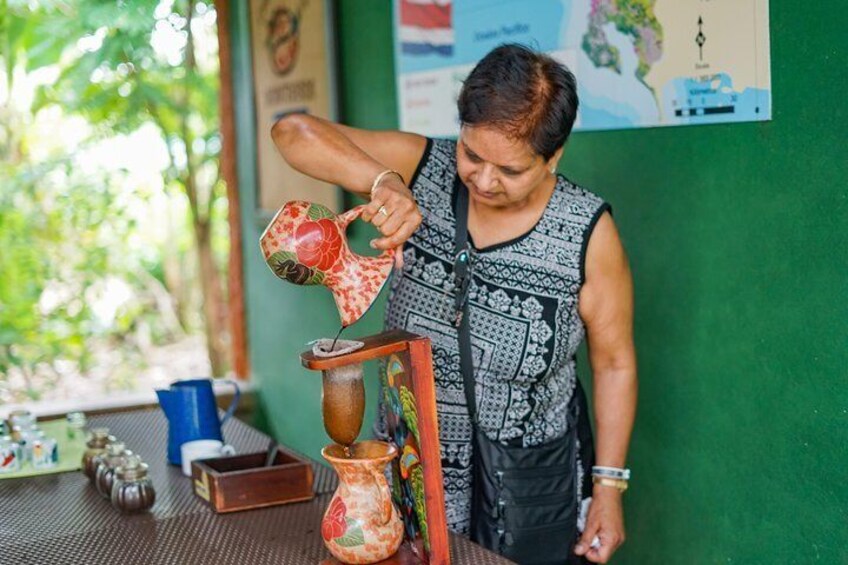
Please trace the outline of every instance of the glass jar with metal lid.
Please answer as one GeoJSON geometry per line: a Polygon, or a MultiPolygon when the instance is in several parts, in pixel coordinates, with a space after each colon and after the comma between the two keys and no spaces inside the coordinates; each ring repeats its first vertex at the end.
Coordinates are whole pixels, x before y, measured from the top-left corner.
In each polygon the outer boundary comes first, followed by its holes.
{"type": "Polygon", "coordinates": [[[135,513],[149,510],[155,502],[156,495],[152,481],[148,475],[148,465],[142,462],[138,455],[134,454],[126,458],[125,463],[116,469],[111,495],[111,502],[114,507],[125,513],[135,513]]]}
{"type": "Polygon", "coordinates": [[[84,431],[87,423],[86,415],[82,412],[71,412],[66,415],[67,429],[67,434],[68,438],[73,440],[78,439],[82,439],[84,435],[84,431]]]}
{"type": "Polygon", "coordinates": [[[131,456],[132,452],[125,449],[125,444],[122,442],[115,442],[107,445],[105,454],[97,458],[97,464],[95,472],[95,479],[94,484],[97,491],[105,498],[110,499],[116,468],[126,463],[127,457],[131,456]]]}
{"type": "Polygon", "coordinates": [[[109,428],[96,428],[91,430],[88,440],[86,444],[87,447],[83,455],[81,465],[83,472],[93,484],[95,479],[96,467],[97,461],[94,461],[95,458],[105,453],[105,449],[108,444],[116,441],[116,437],[109,435],[109,428]]]}

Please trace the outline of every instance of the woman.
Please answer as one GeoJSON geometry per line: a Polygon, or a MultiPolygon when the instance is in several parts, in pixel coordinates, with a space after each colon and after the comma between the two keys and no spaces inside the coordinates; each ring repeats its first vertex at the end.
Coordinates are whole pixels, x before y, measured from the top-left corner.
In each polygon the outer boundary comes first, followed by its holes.
{"type": "Polygon", "coordinates": [[[635,414],[637,381],[632,331],[632,284],[627,260],[607,204],[555,172],[578,110],[574,75],[553,59],[518,45],[504,45],[490,52],[468,76],[458,100],[461,131],[457,142],[392,131],[373,132],[343,126],[305,115],[286,116],[274,126],[272,135],[282,155],[296,170],[346,189],[371,201],[362,217],[383,234],[370,244],[376,249],[402,248],[402,271],[393,284],[386,315],[387,329],[402,328],[432,338],[448,524],[453,531],[468,532],[472,527],[472,429],[463,385],[454,309],[458,195],[466,202],[471,271],[468,305],[479,430],[492,442],[531,449],[570,437],[578,454],[571,470],[580,503],[573,506],[571,520],[584,513],[569,562],[606,562],[625,538],[621,497],[630,473],[623,468],[635,414]],[[587,338],[594,381],[594,407],[597,447],[593,451],[591,430],[583,392],[577,379],[575,353],[585,334],[587,338]],[[567,416],[572,407],[577,415],[576,423],[567,416]]]}

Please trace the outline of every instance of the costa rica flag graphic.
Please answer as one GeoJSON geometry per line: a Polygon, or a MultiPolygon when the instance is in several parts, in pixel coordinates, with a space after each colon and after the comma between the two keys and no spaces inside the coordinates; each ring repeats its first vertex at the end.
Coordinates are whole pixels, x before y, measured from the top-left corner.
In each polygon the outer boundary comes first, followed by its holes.
{"type": "Polygon", "coordinates": [[[400,0],[400,37],[401,49],[404,54],[419,55],[434,53],[446,56],[452,56],[454,47],[454,32],[452,24],[452,0],[400,0]]]}

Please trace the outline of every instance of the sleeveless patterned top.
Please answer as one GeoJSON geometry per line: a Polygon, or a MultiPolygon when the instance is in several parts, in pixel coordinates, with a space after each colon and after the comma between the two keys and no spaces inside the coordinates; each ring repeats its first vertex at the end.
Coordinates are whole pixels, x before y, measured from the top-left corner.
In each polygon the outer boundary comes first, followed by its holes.
{"type": "MultiPolygon", "coordinates": [[[[595,195],[559,176],[552,196],[536,227],[516,239],[482,249],[471,248],[472,277],[468,310],[481,430],[491,439],[519,446],[535,446],[563,436],[567,429],[566,409],[576,390],[576,352],[586,332],[578,311],[578,295],[583,283],[585,254],[591,230],[608,205],[595,195]]],[[[432,344],[448,528],[458,532],[468,532],[471,497],[471,429],[463,389],[457,333],[454,323],[454,281],[453,277],[455,220],[453,209],[457,179],[456,141],[430,139],[410,185],[424,221],[404,246],[404,268],[393,281],[385,318],[386,329],[402,329],[431,338],[432,344]]],[[[578,477],[584,477],[583,462],[579,464],[578,477]]]]}

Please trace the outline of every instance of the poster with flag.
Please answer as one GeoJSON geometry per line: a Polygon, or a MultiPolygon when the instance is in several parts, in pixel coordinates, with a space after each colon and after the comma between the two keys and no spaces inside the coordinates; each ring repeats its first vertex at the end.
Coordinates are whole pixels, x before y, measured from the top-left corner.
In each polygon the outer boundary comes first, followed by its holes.
{"type": "Polygon", "coordinates": [[[419,55],[431,53],[435,53],[446,56],[453,56],[454,40],[454,34],[452,24],[452,0],[400,0],[399,9],[399,36],[402,53],[413,55],[419,55]]]}
{"type": "Polygon", "coordinates": [[[395,60],[401,129],[434,137],[456,137],[460,127],[456,102],[464,80],[479,60],[497,46],[506,43],[520,43],[547,53],[566,66],[576,75],[580,104],[575,131],[767,121],[772,118],[769,25],[769,0],[468,0],[395,0],[395,60]]]}

